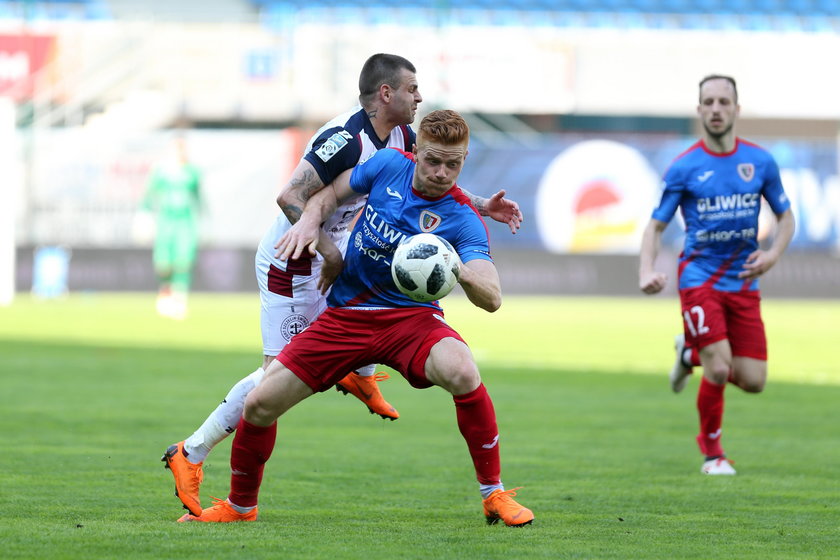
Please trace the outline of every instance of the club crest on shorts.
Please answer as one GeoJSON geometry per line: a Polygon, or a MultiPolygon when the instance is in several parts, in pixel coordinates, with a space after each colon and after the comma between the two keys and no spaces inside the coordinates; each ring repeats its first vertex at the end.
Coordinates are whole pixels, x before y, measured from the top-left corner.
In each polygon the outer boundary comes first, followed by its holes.
{"type": "Polygon", "coordinates": [[[740,176],[743,180],[747,182],[751,181],[754,176],[755,172],[755,168],[754,164],[750,163],[742,163],[737,166],[737,170],[740,176]]]}
{"type": "Polygon", "coordinates": [[[419,226],[422,232],[429,233],[438,227],[442,221],[440,216],[428,210],[423,210],[420,215],[419,220],[419,226]]]}
{"type": "Polygon", "coordinates": [[[305,316],[298,314],[292,314],[284,319],[280,328],[281,334],[286,341],[290,341],[292,337],[306,329],[311,324],[305,316]]]}

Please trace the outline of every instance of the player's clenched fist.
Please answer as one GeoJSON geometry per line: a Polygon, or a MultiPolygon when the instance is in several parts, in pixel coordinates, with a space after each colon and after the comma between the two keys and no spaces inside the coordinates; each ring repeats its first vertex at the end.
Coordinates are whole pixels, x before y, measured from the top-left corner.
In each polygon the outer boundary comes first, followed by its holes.
{"type": "Polygon", "coordinates": [[[667,282],[667,276],[663,273],[654,271],[654,272],[640,274],[640,287],[641,291],[647,294],[656,294],[663,290],[667,282]]]}

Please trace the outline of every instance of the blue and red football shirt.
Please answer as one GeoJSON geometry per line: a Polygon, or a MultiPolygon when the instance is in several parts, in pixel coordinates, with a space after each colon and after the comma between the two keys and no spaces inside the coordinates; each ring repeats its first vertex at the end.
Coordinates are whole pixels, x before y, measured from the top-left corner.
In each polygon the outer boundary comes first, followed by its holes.
{"type": "Polygon", "coordinates": [[[659,206],[654,211],[651,217],[668,224],[679,206],[685,223],[686,235],[684,248],[679,259],[679,289],[706,285],[722,291],[758,290],[758,279],[746,281],[737,277],[747,257],[758,248],[758,222],[762,196],[766,199],[774,213],[779,214],[789,209],[790,204],[782,185],[778,165],[765,149],[737,137],[735,148],[729,153],[716,153],[709,150],[701,139],[674,160],[664,177],[664,189],[659,206]]]}
{"type": "Polygon", "coordinates": [[[391,308],[424,306],[441,309],[437,302],[419,303],[402,294],[393,281],[390,269],[393,253],[404,238],[423,232],[436,234],[450,242],[463,262],[479,259],[490,260],[488,231],[482,219],[457,184],[439,197],[430,198],[413,189],[412,182],[415,166],[414,155],[398,149],[383,149],[354,168],[350,183],[352,190],[368,196],[367,202],[352,232],[345,254],[345,267],[332,287],[328,299],[328,306],[335,307],[391,308]]]}

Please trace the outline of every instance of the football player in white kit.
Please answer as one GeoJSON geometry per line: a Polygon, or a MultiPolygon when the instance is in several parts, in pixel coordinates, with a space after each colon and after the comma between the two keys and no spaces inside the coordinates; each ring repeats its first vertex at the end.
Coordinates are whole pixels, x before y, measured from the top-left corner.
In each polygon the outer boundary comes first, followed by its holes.
{"type": "MultiPolygon", "coordinates": [[[[189,438],[168,447],[162,459],[174,476],[177,495],[186,509],[196,516],[202,515],[199,492],[203,474],[203,461],[214,447],[234,431],[241,416],[246,396],[261,380],[268,365],[292,337],[313,322],[326,309],[326,296],[321,293],[321,271],[324,261],[320,254],[287,261],[278,259],[275,244],[300,216],[307,200],[343,172],[366,160],[379,150],[390,146],[410,152],[417,138],[409,125],[414,120],[418,104],[422,101],[413,64],[402,56],[378,53],[370,57],[362,68],[359,81],[360,105],[327,122],[310,141],[301,160],[276,200],[283,211],[263,238],[258,248],[255,263],[261,302],[261,327],[264,357],[262,366],[235,384],[221,403],[189,438]]],[[[347,374],[336,386],[337,390],[355,395],[374,413],[392,421],[400,415],[381,395],[376,381],[387,379],[387,373],[376,374],[373,364],[347,374]]],[[[321,235],[329,237],[341,253],[346,248],[350,227],[366,199],[362,197],[341,206],[321,227],[321,235]]],[[[466,193],[481,214],[507,224],[514,234],[523,217],[517,204],[504,198],[504,190],[487,199],[466,193]]],[[[334,279],[341,270],[324,272],[334,279]]]]}

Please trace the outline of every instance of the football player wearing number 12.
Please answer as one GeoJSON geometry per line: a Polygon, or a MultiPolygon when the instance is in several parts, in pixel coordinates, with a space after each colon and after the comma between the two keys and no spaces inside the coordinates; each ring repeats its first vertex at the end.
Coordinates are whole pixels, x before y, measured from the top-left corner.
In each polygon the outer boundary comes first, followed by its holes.
{"type": "MultiPolygon", "coordinates": [[[[438,302],[419,303],[398,291],[389,270],[393,254],[401,239],[426,231],[437,234],[451,243],[462,259],[455,274],[472,304],[492,313],[501,306],[501,291],[498,273],[490,257],[488,232],[476,209],[455,183],[466,158],[470,131],[462,117],[453,111],[433,111],[422,120],[412,153],[393,149],[380,150],[367,161],[346,172],[307,202],[303,215],[284,239],[303,229],[306,233],[290,244],[277,244],[282,258],[297,258],[308,247],[317,247],[319,224],[335,211],[336,204],[367,194],[367,202],[354,229],[344,258],[345,264],[328,295],[328,307],[309,328],[293,337],[269,366],[261,383],[248,395],[231,450],[231,490],[227,500],[220,500],[197,516],[186,514],[179,521],[219,522],[254,521],[257,516],[257,499],[264,467],[275,445],[277,418],[308,396],[332,387],[346,372],[366,363],[385,363],[400,372],[416,389],[437,385],[452,394],[458,427],[464,438],[475,469],[487,522],[492,524],[501,519],[508,527],[531,524],[535,515],[514,500],[515,489],[506,491],[502,485],[498,429],[493,405],[467,344],[446,322],[438,302]]],[[[341,253],[328,249],[323,256],[341,253]]]]}
{"type": "Polygon", "coordinates": [[[770,154],[762,148],[735,136],[734,124],[740,110],[735,80],[729,76],[709,75],[700,82],[698,112],[704,131],[703,138],[678,157],[665,174],[663,195],[643,235],[640,257],[639,286],[645,294],[656,294],[664,288],[667,277],[654,269],[663,231],[680,206],[685,221],[686,235],[684,248],[679,258],[679,291],[685,333],[676,337],[677,356],[670,375],[671,388],[677,393],[684,388],[693,365],[702,365],[703,373],[697,398],[700,432],[696,439],[704,458],[700,472],[712,475],[735,475],[735,470],[720,444],[726,382],[755,394],[763,390],[767,375],[767,346],[764,325],[761,317],[758,278],[775,264],[793,237],[795,226],[792,212],[781,182],[778,166],[770,154]],[[758,220],[762,196],[778,219],[774,241],[765,250],[759,246],[758,220]]]}

